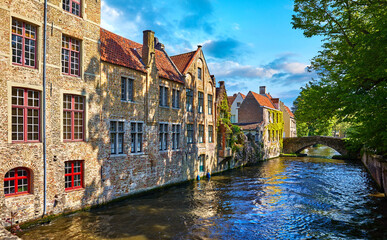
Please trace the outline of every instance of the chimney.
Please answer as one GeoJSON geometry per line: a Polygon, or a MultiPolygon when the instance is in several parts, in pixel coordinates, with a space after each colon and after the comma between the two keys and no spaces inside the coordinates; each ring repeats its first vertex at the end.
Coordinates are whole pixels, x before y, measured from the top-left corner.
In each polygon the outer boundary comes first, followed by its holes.
{"type": "Polygon", "coordinates": [[[237,96],[236,92],[233,96],[234,97],[236,98],[237,96]]]}
{"type": "Polygon", "coordinates": [[[159,41],[157,37],[154,38],[155,45],[154,43],[155,49],[160,50],[162,51],[165,47],[163,46],[165,45],[160,42],[159,41]]]}
{"type": "Polygon", "coordinates": [[[219,86],[220,88],[224,87],[225,83],[224,85],[224,81],[219,81],[219,86]]]}
{"type": "Polygon", "coordinates": [[[148,68],[151,61],[152,54],[154,54],[155,50],[154,44],[155,42],[154,36],[154,32],[150,30],[147,30],[143,31],[143,39],[142,58],[143,62],[146,66],[148,68]]]}
{"type": "Polygon", "coordinates": [[[266,86],[260,86],[260,94],[266,94],[266,86]]]}

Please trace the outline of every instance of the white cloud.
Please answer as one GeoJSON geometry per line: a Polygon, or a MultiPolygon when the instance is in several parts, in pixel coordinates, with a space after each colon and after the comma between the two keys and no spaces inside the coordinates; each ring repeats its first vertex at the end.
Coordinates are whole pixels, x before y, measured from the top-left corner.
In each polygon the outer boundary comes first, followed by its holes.
{"type": "Polygon", "coordinates": [[[212,62],[208,63],[211,73],[220,78],[222,77],[235,78],[241,77],[244,78],[271,78],[275,74],[280,71],[270,68],[256,67],[248,65],[242,65],[236,62],[232,61],[225,61],[223,62],[212,62]]]}
{"type": "Polygon", "coordinates": [[[302,63],[296,62],[284,62],[282,65],[282,67],[285,71],[294,74],[298,74],[303,73],[307,70],[304,70],[309,66],[307,65],[302,63]]]}

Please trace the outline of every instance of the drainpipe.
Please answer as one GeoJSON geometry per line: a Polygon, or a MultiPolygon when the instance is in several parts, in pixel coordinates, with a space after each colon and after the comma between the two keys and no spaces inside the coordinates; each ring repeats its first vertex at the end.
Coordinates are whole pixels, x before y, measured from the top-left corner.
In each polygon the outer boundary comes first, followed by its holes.
{"type": "Polygon", "coordinates": [[[45,0],[44,3],[44,24],[43,45],[43,95],[42,100],[43,98],[42,105],[43,103],[42,109],[43,107],[42,126],[42,130],[43,128],[42,135],[43,150],[44,172],[44,190],[43,211],[43,216],[46,215],[47,211],[47,165],[46,144],[46,56],[47,34],[47,0],[45,0]]]}

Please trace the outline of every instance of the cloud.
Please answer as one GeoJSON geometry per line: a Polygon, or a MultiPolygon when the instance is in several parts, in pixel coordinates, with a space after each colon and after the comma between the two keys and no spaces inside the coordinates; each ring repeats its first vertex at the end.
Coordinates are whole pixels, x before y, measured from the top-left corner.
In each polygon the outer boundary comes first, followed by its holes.
{"type": "Polygon", "coordinates": [[[256,67],[248,65],[242,65],[236,62],[232,61],[224,61],[222,62],[212,62],[208,63],[212,75],[213,74],[218,78],[270,78],[279,71],[272,69],[267,69],[260,67],[256,67]]]}
{"type": "Polygon", "coordinates": [[[240,50],[243,45],[242,43],[232,38],[224,38],[226,39],[214,40],[210,40],[206,42],[203,45],[204,52],[210,56],[217,58],[228,58],[237,56],[240,52],[240,50]]]}

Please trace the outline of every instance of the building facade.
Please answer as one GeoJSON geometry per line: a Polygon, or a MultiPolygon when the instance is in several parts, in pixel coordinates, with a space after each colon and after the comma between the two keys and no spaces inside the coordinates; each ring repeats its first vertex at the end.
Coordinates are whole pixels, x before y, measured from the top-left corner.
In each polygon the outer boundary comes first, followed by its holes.
{"type": "Polygon", "coordinates": [[[282,138],[284,126],[282,113],[275,104],[276,100],[271,97],[271,95],[266,93],[266,87],[260,87],[260,94],[250,91],[240,106],[238,113],[238,125],[244,130],[245,134],[251,133],[257,142],[261,142],[263,146],[262,145],[263,158],[266,159],[276,157],[278,157],[282,148],[282,138]]]}
{"type": "Polygon", "coordinates": [[[201,47],[195,51],[184,55],[184,61],[180,61],[178,56],[170,58],[151,31],[144,31],[142,45],[100,28],[100,1],[88,0],[48,0],[48,16],[46,76],[46,107],[43,106],[43,49],[44,1],[17,0],[0,2],[1,29],[0,44],[0,170],[4,186],[0,191],[0,207],[4,218],[12,211],[19,212],[17,221],[22,222],[40,217],[44,214],[55,214],[105,202],[130,194],[193,178],[218,171],[216,149],[215,78],[210,75],[201,47]],[[44,171],[43,142],[44,136],[46,140],[46,171],[44,171]],[[43,112],[46,119],[45,135],[43,129],[43,112]],[[47,185],[46,192],[44,187],[45,177],[47,185]]]}
{"type": "Polygon", "coordinates": [[[297,137],[297,133],[296,122],[295,117],[292,111],[282,102],[280,102],[280,109],[283,114],[284,124],[284,128],[283,137],[297,137]]]}
{"type": "Polygon", "coordinates": [[[238,121],[238,111],[242,103],[246,96],[243,94],[239,92],[238,94],[234,94],[233,96],[229,96],[228,99],[230,105],[231,113],[231,123],[237,123],[238,121]]]}

